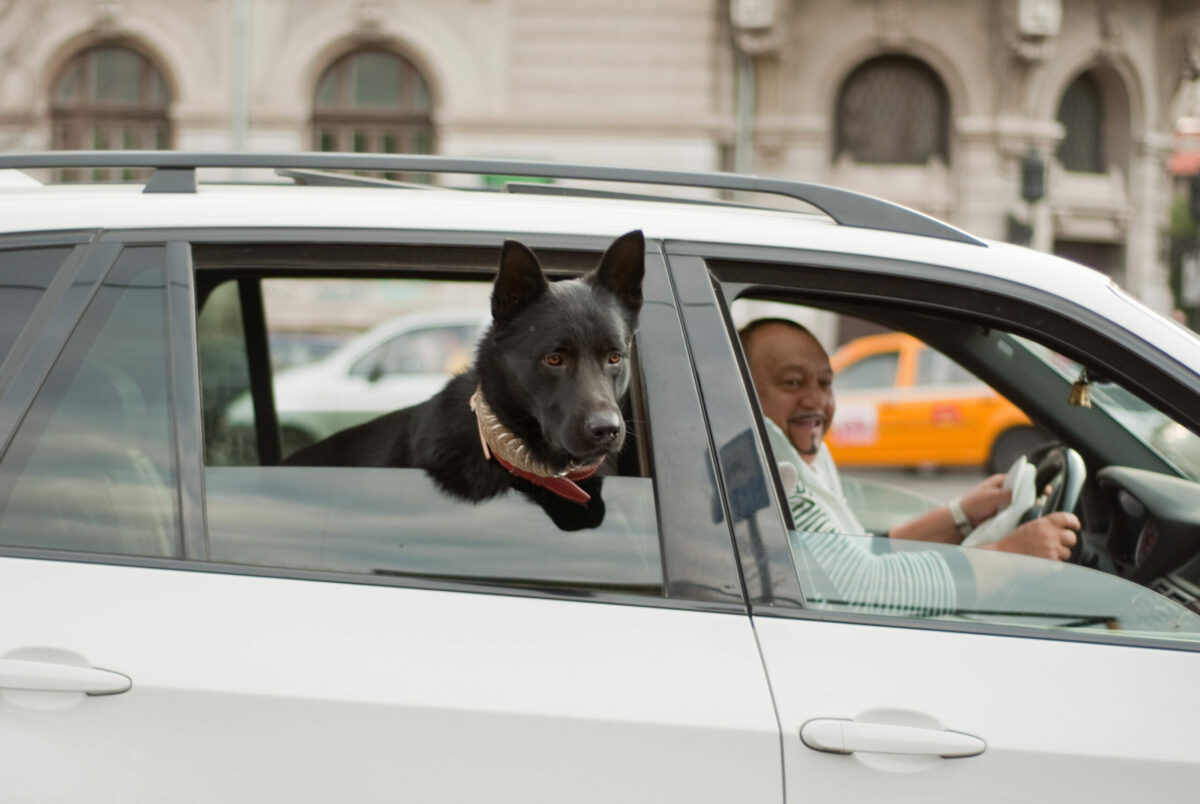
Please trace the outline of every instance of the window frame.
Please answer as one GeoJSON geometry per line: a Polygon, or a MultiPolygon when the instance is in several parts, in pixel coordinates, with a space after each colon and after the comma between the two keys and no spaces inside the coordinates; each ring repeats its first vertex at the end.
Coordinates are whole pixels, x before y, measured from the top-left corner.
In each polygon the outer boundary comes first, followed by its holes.
{"type": "Polygon", "coordinates": [[[1064,170],[1077,173],[1094,174],[1106,174],[1109,157],[1107,143],[1107,100],[1102,82],[1091,69],[1077,75],[1064,89],[1060,96],[1055,119],[1064,129],[1065,133],[1055,152],[1055,157],[1064,170]]]}
{"type": "MultiPolygon", "coordinates": [[[[672,377],[655,376],[655,392],[646,392],[648,420],[662,424],[648,426],[647,433],[654,443],[656,497],[665,596],[660,598],[632,597],[603,593],[588,598],[649,605],[678,605],[726,611],[744,611],[742,588],[725,521],[696,522],[695,500],[707,483],[716,495],[714,461],[706,454],[697,459],[695,432],[705,428],[694,378],[686,354],[675,294],[668,278],[664,260],[653,251],[653,241],[648,241],[643,313],[637,343],[643,364],[656,361],[655,354],[668,349],[675,360],[657,359],[663,365],[671,364],[672,377]]],[[[443,257],[445,264],[422,262],[406,266],[405,276],[432,278],[494,277],[501,242],[508,237],[523,241],[542,257],[551,276],[561,276],[592,269],[611,240],[601,237],[523,233],[351,230],[219,230],[189,233],[196,265],[193,275],[213,270],[236,276],[238,271],[215,264],[210,252],[227,250],[233,262],[243,261],[248,245],[296,247],[310,253],[319,248],[338,249],[351,246],[408,247],[428,249],[427,257],[443,257]]],[[[467,588],[511,594],[561,596],[552,590],[518,590],[513,587],[406,577],[387,578],[339,576],[344,581],[438,588],[467,588]]],[[[359,273],[396,274],[400,269],[392,262],[360,266],[359,273]]],[[[326,575],[316,571],[287,571],[287,577],[326,575]]],[[[195,348],[179,359],[195,364],[195,348]]],[[[259,275],[268,276],[271,267],[267,258],[259,275]]],[[[203,472],[202,454],[195,461],[194,471],[203,472]]]]}
{"type": "MultiPolygon", "coordinates": [[[[931,346],[945,318],[990,322],[1056,347],[1065,354],[1078,353],[1079,336],[1089,335],[1092,348],[1102,339],[1111,376],[1145,390],[1161,409],[1196,428],[1197,414],[1182,415],[1180,401],[1200,391],[1183,385],[1158,366],[1140,343],[1131,345],[1116,326],[1085,308],[1069,304],[1050,294],[952,268],[900,259],[858,256],[774,247],[739,247],[676,241],[667,249],[672,275],[692,277],[689,293],[681,293],[689,334],[700,330],[701,321],[724,320],[726,341],[718,345],[707,331],[691,344],[709,421],[714,423],[714,439],[744,430],[754,434],[752,451],[760,465],[748,470],[741,460],[720,460],[721,479],[728,489],[754,482],[759,487],[745,494],[760,495],[772,503],[734,531],[752,615],[1107,644],[1127,644],[1196,651],[1200,646],[1134,636],[1112,639],[1054,630],[1043,631],[1006,625],[904,619],[889,615],[807,609],[791,561],[788,536],[791,525],[786,495],[772,466],[765,428],[757,404],[751,404],[753,385],[737,341],[729,305],[743,295],[860,315],[859,309],[870,304],[886,322],[889,307],[901,322],[925,318],[931,346]],[[740,387],[728,381],[731,376],[741,377],[740,387]]],[[[1142,449],[1135,465],[1150,465],[1172,476],[1176,470],[1142,449]]],[[[1036,409],[1037,399],[1009,394],[1023,409],[1036,409]]]]}
{"type": "MultiPolygon", "coordinates": [[[[167,432],[163,445],[171,463],[172,481],[162,487],[170,499],[174,530],[173,541],[182,548],[190,529],[184,518],[178,495],[185,487],[179,465],[181,438],[177,422],[180,408],[171,349],[171,332],[179,327],[179,295],[182,288],[171,269],[172,257],[170,243],[144,242],[128,245],[94,241],[90,247],[80,246],[61,269],[54,283],[71,285],[60,294],[47,293],[45,323],[41,330],[35,325],[29,335],[34,344],[7,386],[0,384],[0,460],[9,458],[16,434],[20,431],[40,392],[48,387],[60,357],[79,346],[71,339],[92,337],[103,331],[112,319],[113,308],[96,320],[87,317],[98,294],[115,271],[124,270],[123,258],[134,251],[157,252],[154,267],[161,270],[162,292],[162,324],[167,340],[162,349],[164,422],[167,432]]],[[[13,545],[4,547],[4,555],[29,555],[35,557],[96,556],[114,563],[138,563],[157,559],[153,556],[134,554],[103,554],[54,548],[21,547],[13,545]]],[[[88,345],[75,355],[83,358],[90,349],[88,345]]],[[[178,556],[161,556],[162,561],[178,561],[178,556]]],[[[184,307],[185,327],[191,318],[184,307]]],[[[68,368],[77,369],[87,364],[82,363],[68,368]]],[[[116,305],[116,296],[107,300],[116,305]]]]}
{"type": "MultiPolygon", "coordinates": [[[[952,156],[952,103],[945,81],[935,68],[923,59],[904,52],[891,52],[876,55],[860,62],[848,72],[840,83],[834,98],[833,121],[834,129],[832,162],[847,158],[856,165],[911,166],[924,166],[936,159],[949,166],[952,156]],[[916,87],[922,81],[929,98],[937,105],[936,114],[928,123],[929,128],[922,132],[931,143],[929,153],[921,160],[913,150],[911,131],[895,134],[894,119],[889,126],[864,125],[861,121],[851,120],[848,105],[857,98],[849,94],[866,82],[873,80],[893,80],[895,75],[916,87]],[[894,146],[893,154],[879,153],[893,148],[881,148],[877,140],[856,136],[849,130],[856,125],[871,132],[887,130],[893,143],[903,141],[906,145],[894,146]]],[[[906,117],[901,123],[911,124],[923,119],[919,114],[916,118],[906,117]]]]}
{"type": "MultiPolygon", "coordinates": [[[[322,70],[313,85],[309,120],[311,145],[314,151],[333,151],[387,153],[436,153],[435,102],[431,83],[423,71],[410,59],[393,49],[376,45],[369,45],[342,53],[322,70]],[[401,80],[398,96],[389,104],[356,104],[353,97],[352,65],[356,58],[372,55],[386,55],[396,60],[401,80]],[[323,104],[320,95],[327,81],[334,82],[334,103],[323,104]],[[414,80],[419,91],[410,85],[414,80]],[[329,139],[333,147],[325,147],[329,139]]],[[[396,174],[387,174],[389,178],[401,178],[396,174]]]]}
{"type": "MultiPolygon", "coordinates": [[[[51,85],[49,102],[52,146],[56,149],[78,149],[95,146],[95,137],[102,131],[128,136],[132,131],[138,141],[132,145],[107,143],[106,149],[171,149],[174,143],[174,128],[171,111],[174,100],[171,84],[159,61],[140,48],[125,41],[101,41],[78,50],[59,69],[51,85]],[[60,96],[63,84],[72,70],[94,83],[99,53],[110,50],[123,51],[136,59],[137,100],[130,102],[96,97],[88,86],[81,86],[65,101],[60,96]],[[161,103],[155,98],[153,90],[156,84],[163,96],[161,103]],[[88,144],[82,144],[81,139],[93,140],[88,144]]],[[[146,175],[146,170],[97,168],[89,172],[70,169],[58,171],[64,181],[105,181],[114,179],[133,179],[146,175]]]]}
{"type": "MultiPolygon", "coordinates": [[[[196,254],[212,248],[243,251],[250,245],[300,245],[307,251],[365,245],[425,247],[446,255],[447,265],[460,263],[466,250],[488,255],[478,263],[478,273],[493,277],[502,241],[510,236],[524,241],[541,255],[555,253],[573,259],[569,272],[592,269],[611,238],[512,232],[247,228],[121,230],[20,239],[23,246],[93,238],[78,263],[87,269],[63,278],[69,309],[52,316],[57,322],[52,333],[39,332],[39,343],[8,386],[0,389],[0,437],[5,437],[3,412],[33,396],[99,281],[125,246],[165,245],[171,282],[169,346],[185,551],[183,559],[95,554],[32,548],[0,548],[0,556],[19,557],[243,575],[602,602],[732,613],[746,613],[739,570],[726,521],[694,501],[720,498],[707,430],[679,316],[677,300],[659,245],[649,240],[644,309],[638,342],[644,360],[665,354],[664,369],[654,377],[655,390],[646,394],[649,419],[657,424],[645,432],[654,441],[656,497],[665,594],[656,597],[491,585],[479,582],[420,577],[382,576],[208,563],[205,529],[203,447],[196,328],[196,274],[214,269],[194,263],[196,254]]],[[[421,270],[434,277],[447,266],[431,265],[421,270]]],[[[378,267],[395,272],[396,265],[378,267]]]]}

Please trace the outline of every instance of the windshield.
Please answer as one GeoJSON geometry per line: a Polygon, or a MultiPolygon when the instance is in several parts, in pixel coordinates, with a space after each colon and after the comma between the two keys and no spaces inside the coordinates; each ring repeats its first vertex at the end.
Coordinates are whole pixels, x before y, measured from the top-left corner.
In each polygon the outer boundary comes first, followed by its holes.
{"type": "MultiPolygon", "coordinates": [[[[1088,389],[1091,404],[1107,412],[1131,433],[1173,465],[1189,479],[1200,481],[1200,437],[1181,424],[1145,402],[1121,386],[1108,381],[1093,381],[1088,389]]],[[[1055,370],[1069,382],[1075,382],[1084,370],[1082,365],[1033,341],[1014,335],[1013,338],[1055,370]]]]}

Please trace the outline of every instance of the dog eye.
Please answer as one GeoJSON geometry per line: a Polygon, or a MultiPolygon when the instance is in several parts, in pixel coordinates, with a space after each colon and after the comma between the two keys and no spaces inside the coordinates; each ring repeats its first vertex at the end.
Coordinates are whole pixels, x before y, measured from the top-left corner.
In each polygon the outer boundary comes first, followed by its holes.
{"type": "Polygon", "coordinates": [[[543,357],[543,361],[547,366],[556,367],[563,365],[564,360],[562,355],[559,353],[550,353],[543,357]]]}
{"type": "Polygon", "coordinates": [[[622,359],[622,353],[613,351],[609,354],[608,359],[608,363],[611,365],[615,365],[620,363],[622,359]]]}

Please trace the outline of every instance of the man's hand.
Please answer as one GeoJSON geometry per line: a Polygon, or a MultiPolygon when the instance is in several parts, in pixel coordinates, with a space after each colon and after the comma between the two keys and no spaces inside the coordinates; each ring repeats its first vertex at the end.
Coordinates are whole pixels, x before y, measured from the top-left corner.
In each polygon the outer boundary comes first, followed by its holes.
{"type": "Polygon", "coordinates": [[[990,549],[1031,555],[1050,559],[1067,560],[1078,538],[1075,532],[1082,526],[1075,514],[1067,512],[1054,512],[1036,520],[1023,524],[1006,536],[990,544],[981,546],[981,549],[990,549]]]}
{"type": "Polygon", "coordinates": [[[1005,474],[996,474],[987,478],[961,496],[960,503],[964,513],[970,521],[971,525],[976,527],[993,516],[1001,509],[1009,504],[1012,499],[1012,490],[1003,488],[1005,474]]]}

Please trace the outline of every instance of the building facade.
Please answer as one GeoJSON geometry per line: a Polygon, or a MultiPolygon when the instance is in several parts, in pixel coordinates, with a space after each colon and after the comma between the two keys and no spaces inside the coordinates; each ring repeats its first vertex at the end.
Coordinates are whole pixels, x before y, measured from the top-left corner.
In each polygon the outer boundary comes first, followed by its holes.
{"type": "Polygon", "coordinates": [[[1166,233],[1173,190],[1168,166],[1175,120],[1198,111],[1181,108],[1200,69],[1200,0],[177,0],[0,0],[0,149],[97,148],[380,151],[558,160],[691,170],[745,170],[762,175],[834,184],[898,201],[988,237],[1021,241],[1091,264],[1164,313],[1174,308],[1167,277],[1166,233]]]}

